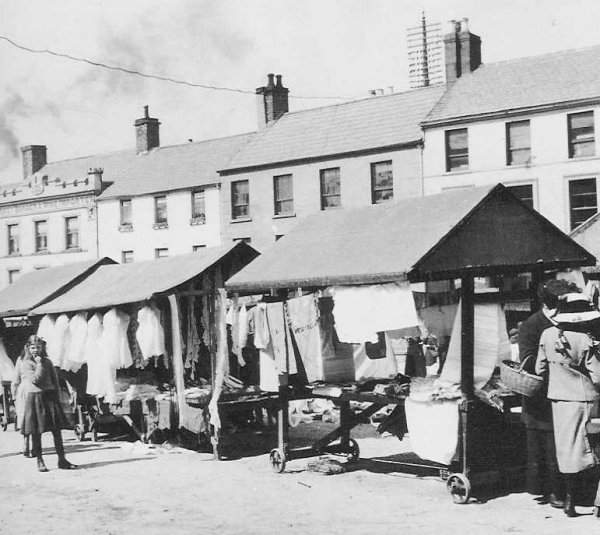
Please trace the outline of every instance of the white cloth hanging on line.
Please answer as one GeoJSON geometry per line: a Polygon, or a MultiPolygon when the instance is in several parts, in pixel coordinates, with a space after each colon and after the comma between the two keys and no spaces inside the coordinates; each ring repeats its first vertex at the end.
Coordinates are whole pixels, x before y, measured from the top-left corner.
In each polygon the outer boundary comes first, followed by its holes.
{"type": "Polygon", "coordinates": [[[144,360],[148,360],[149,358],[165,354],[165,342],[164,331],[160,321],[160,312],[154,302],[141,308],[138,312],[137,318],[139,326],[136,332],[136,337],[144,360]]]}
{"type": "Polygon", "coordinates": [[[56,320],[54,329],[52,349],[53,355],[48,354],[55,366],[68,370],[69,368],[66,363],[66,354],[70,346],[69,317],[65,314],[60,314],[56,320]]]}
{"type": "Polygon", "coordinates": [[[59,366],[60,362],[55,361],[54,339],[55,331],[55,318],[50,315],[44,315],[40,321],[37,332],[37,336],[46,342],[46,351],[48,356],[55,366],[59,366]]]}
{"type": "Polygon", "coordinates": [[[127,368],[133,364],[133,361],[127,337],[127,329],[130,320],[128,315],[112,307],[103,317],[103,330],[101,342],[102,346],[102,351],[106,352],[108,360],[114,369],[127,368]]]}
{"type": "Polygon", "coordinates": [[[66,349],[64,363],[65,368],[76,372],[85,362],[85,347],[87,336],[87,330],[88,326],[87,317],[87,313],[83,312],[79,312],[73,316],[69,322],[68,330],[70,343],[66,349]]]}

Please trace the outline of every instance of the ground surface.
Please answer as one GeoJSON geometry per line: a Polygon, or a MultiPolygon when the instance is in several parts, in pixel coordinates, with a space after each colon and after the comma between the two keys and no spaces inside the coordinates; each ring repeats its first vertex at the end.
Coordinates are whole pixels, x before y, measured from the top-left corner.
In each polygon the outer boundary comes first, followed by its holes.
{"type": "MultiPolygon", "coordinates": [[[[209,454],[176,449],[148,448],[128,442],[77,442],[70,431],[63,431],[69,459],[81,467],[73,472],[57,470],[50,433],[43,436],[49,474],[37,473],[35,461],[21,456],[21,436],[10,429],[0,435],[0,534],[82,534],[195,534],[320,534],[335,535],[459,533],[480,534],[514,533],[551,535],[600,532],[600,522],[591,518],[591,507],[578,507],[581,517],[569,519],[560,510],[538,505],[525,493],[509,493],[466,505],[454,505],[439,478],[421,478],[378,469],[374,462],[361,460],[352,470],[342,474],[326,476],[306,470],[307,459],[289,462],[285,474],[272,473],[265,454],[215,463],[209,454]]],[[[358,440],[363,458],[399,453],[407,445],[391,436],[387,438],[363,438],[358,440]]]]}

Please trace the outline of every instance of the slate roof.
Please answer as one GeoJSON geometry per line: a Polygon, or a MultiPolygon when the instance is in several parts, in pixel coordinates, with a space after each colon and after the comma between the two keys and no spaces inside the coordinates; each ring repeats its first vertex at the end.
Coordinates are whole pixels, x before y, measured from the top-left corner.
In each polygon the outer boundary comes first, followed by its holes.
{"type": "Polygon", "coordinates": [[[566,50],[558,52],[482,65],[472,73],[463,76],[448,86],[448,90],[423,121],[423,127],[454,119],[475,118],[479,116],[561,104],[591,101],[600,102],[600,45],[586,48],[566,50]]]}
{"type": "Polygon", "coordinates": [[[112,259],[105,257],[104,258],[72,263],[30,272],[24,274],[12,284],[0,291],[0,317],[20,316],[25,315],[36,306],[49,300],[87,276],[100,266],[113,263],[112,259]]]}
{"type": "Polygon", "coordinates": [[[244,146],[223,169],[227,171],[329,156],[417,142],[422,139],[420,123],[442,95],[445,86],[433,86],[410,91],[295,112],[287,113],[278,120],[268,125],[244,146]]]}
{"type": "Polygon", "coordinates": [[[88,171],[92,168],[104,168],[103,182],[113,182],[98,199],[102,200],[117,197],[136,196],[218,183],[220,179],[217,170],[226,164],[235,152],[241,148],[254,134],[250,133],[216,139],[171,146],[159,147],[146,153],[136,154],[135,149],[105,154],[101,154],[49,163],[36,173],[37,177],[48,176],[48,184],[42,196],[36,196],[22,183],[0,186],[0,202],[12,202],[26,198],[36,198],[80,192],[86,189],[93,191],[93,182],[88,186],[83,182],[88,176],[88,171]],[[10,194],[14,186],[20,190],[15,197],[10,194]],[[79,180],[79,187],[73,187],[72,180],[79,180]],[[9,196],[2,197],[3,189],[9,190],[9,196]],[[61,187],[64,181],[68,182],[66,188],[61,187]]]}
{"type": "Polygon", "coordinates": [[[249,261],[260,253],[245,243],[238,243],[225,247],[210,247],[197,252],[165,258],[126,264],[105,265],[98,268],[95,272],[65,293],[31,311],[32,315],[51,313],[62,313],[108,307],[147,300],[154,295],[171,290],[197,276],[231,255],[240,255],[237,257],[249,261]]]}
{"type": "Polygon", "coordinates": [[[493,270],[511,267],[557,266],[563,263],[594,264],[595,258],[539,214],[522,203],[500,184],[445,192],[424,197],[405,199],[392,203],[340,210],[330,210],[308,216],[258,258],[226,281],[226,288],[250,293],[274,288],[317,287],[335,284],[370,284],[403,279],[415,275],[414,280],[423,280],[427,277],[446,278],[448,273],[456,274],[467,267],[488,274],[493,270]]]}

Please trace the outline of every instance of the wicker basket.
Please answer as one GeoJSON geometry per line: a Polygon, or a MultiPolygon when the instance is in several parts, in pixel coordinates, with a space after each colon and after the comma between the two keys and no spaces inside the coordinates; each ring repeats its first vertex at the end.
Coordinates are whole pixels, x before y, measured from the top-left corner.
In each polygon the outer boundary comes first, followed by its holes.
{"type": "Polygon", "coordinates": [[[502,382],[511,390],[515,392],[529,397],[533,396],[539,391],[543,384],[543,377],[528,373],[523,369],[528,357],[521,364],[508,360],[504,360],[500,367],[500,374],[502,382]]]}

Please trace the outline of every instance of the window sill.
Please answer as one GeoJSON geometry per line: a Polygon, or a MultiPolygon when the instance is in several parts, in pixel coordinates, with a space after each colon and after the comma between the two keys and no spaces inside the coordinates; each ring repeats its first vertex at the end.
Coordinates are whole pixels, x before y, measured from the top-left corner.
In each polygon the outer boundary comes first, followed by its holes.
{"type": "Polygon", "coordinates": [[[194,226],[195,225],[203,225],[206,223],[206,219],[204,215],[203,217],[192,217],[190,220],[190,225],[194,226]]]}
{"type": "Polygon", "coordinates": [[[168,223],[166,222],[162,222],[160,223],[154,223],[153,225],[153,229],[156,230],[164,229],[168,229],[168,223]]]}
{"type": "Polygon", "coordinates": [[[249,217],[245,217],[243,218],[238,218],[232,219],[231,218],[230,223],[238,223],[251,222],[253,218],[249,217]]]}
{"type": "Polygon", "coordinates": [[[71,247],[73,248],[68,248],[60,252],[63,253],[79,253],[83,252],[82,248],[78,247],[71,247]]]}
{"type": "Polygon", "coordinates": [[[132,232],[133,230],[133,225],[131,224],[121,224],[118,228],[119,232],[132,232]]]}
{"type": "Polygon", "coordinates": [[[568,158],[568,161],[580,161],[595,160],[599,157],[596,155],[592,155],[588,156],[572,156],[568,158]]]}
{"type": "Polygon", "coordinates": [[[23,255],[19,252],[21,251],[15,251],[17,252],[12,252],[5,255],[5,258],[9,258],[20,257],[23,255]]]}
{"type": "Polygon", "coordinates": [[[443,176],[451,176],[463,174],[470,174],[474,172],[474,170],[468,169],[455,169],[457,170],[445,171],[443,176]]]}
{"type": "Polygon", "coordinates": [[[47,250],[39,250],[34,252],[33,254],[34,256],[39,255],[46,255],[51,254],[49,250],[45,249],[47,250]]]}
{"type": "Polygon", "coordinates": [[[294,213],[283,213],[281,214],[275,214],[273,217],[273,219],[278,219],[291,218],[296,217],[296,214],[294,213]]]}

